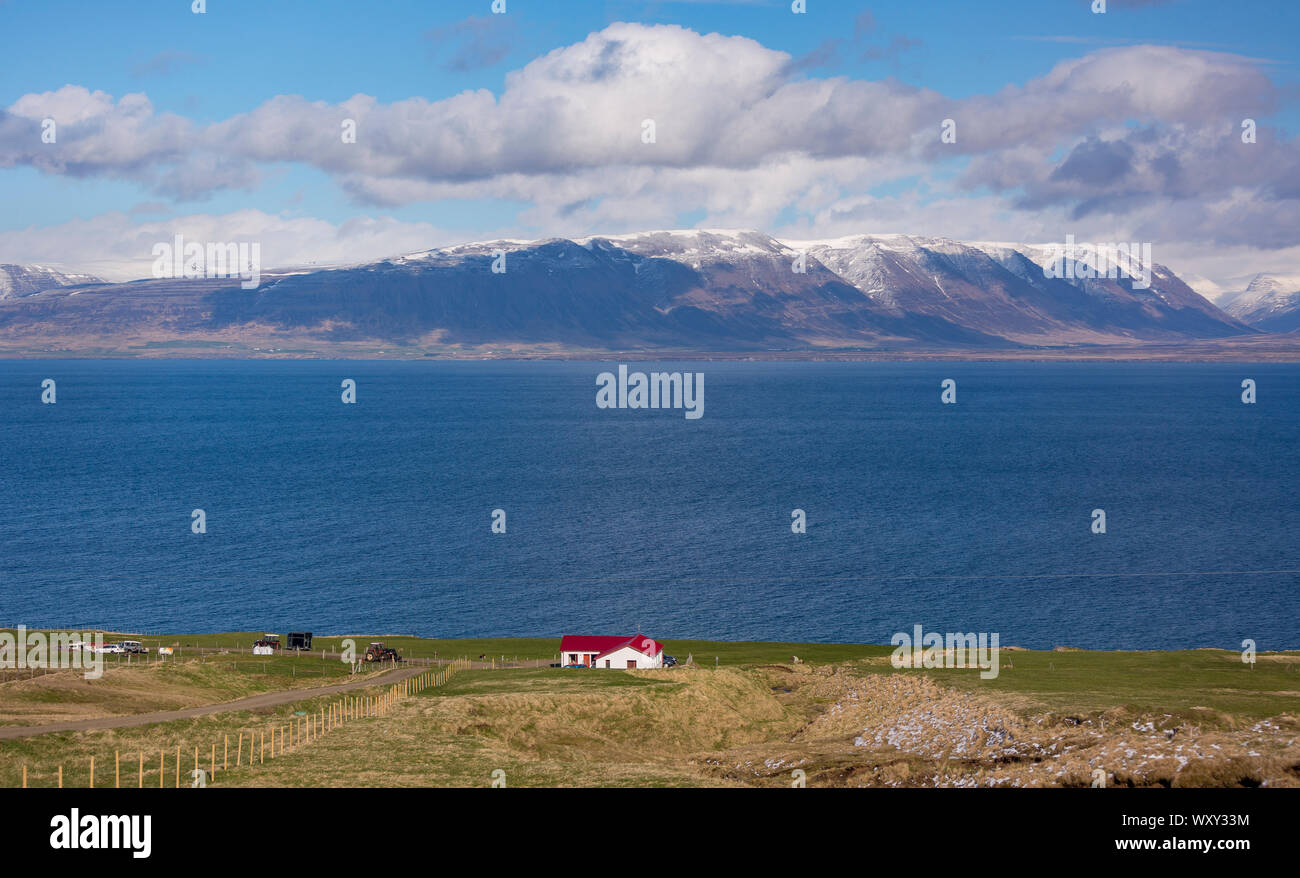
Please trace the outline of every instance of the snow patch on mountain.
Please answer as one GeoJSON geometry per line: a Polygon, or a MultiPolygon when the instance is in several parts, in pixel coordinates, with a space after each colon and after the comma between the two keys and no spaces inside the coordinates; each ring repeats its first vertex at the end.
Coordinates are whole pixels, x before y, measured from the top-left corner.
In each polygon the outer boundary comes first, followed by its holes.
{"type": "Polygon", "coordinates": [[[92,275],[67,273],[47,266],[35,265],[0,264],[0,300],[31,295],[48,289],[86,284],[104,283],[101,279],[92,275]]]}
{"type": "Polygon", "coordinates": [[[1254,278],[1244,290],[1226,294],[1218,300],[1218,305],[1229,314],[1252,325],[1268,324],[1271,329],[1291,331],[1285,327],[1293,323],[1300,327],[1300,274],[1276,273],[1261,273],[1254,278]]]}

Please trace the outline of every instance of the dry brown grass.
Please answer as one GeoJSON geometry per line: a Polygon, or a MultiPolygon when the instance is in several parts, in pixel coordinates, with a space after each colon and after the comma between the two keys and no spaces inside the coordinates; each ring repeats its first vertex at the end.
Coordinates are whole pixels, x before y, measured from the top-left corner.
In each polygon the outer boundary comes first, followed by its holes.
{"type": "Polygon", "coordinates": [[[789,736],[803,723],[802,715],[779,702],[761,674],[738,669],[641,671],[602,675],[597,672],[482,672],[459,675],[474,678],[468,692],[407,699],[391,718],[352,725],[264,771],[229,774],[222,783],[258,785],[369,786],[488,786],[495,770],[505,771],[508,786],[681,786],[738,784],[701,770],[699,754],[789,736]]]}
{"type": "MultiPolygon", "coordinates": [[[[798,768],[809,786],[1074,786],[1091,784],[1095,768],[1105,770],[1108,786],[1300,786],[1300,719],[1293,713],[1262,719],[1224,711],[1206,689],[1206,704],[1163,714],[1120,706],[1058,715],[1021,693],[950,686],[922,673],[891,673],[868,662],[847,667],[802,665],[622,672],[536,670],[462,671],[448,685],[402,700],[389,716],[354,722],[268,765],[224,773],[218,785],[354,787],[379,786],[488,786],[495,771],[504,771],[509,786],[787,786],[798,768]]],[[[250,720],[231,716],[120,734],[86,733],[72,737],[81,751],[136,748],[160,735],[203,738],[250,720]]],[[[142,692],[156,680],[125,677],[115,682],[120,697],[184,699],[187,690],[142,692]]]]}
{"type": "Polygon", "coordinates": [[[662,685],[606,689],[582,693],[546,693],[514,692],[439,699],[424,708],[424,715],[435,728],[453,735],[479,735],[512,752],[548,759],[615,760],[630,757],[649,760],[696,749],[715,749],[768,738],[775,732],[795,729],[796,723],[755,673],[732,669],[712,671],[682,669],[678,671],[636,671],[628,675],[662,685]]]}
{"type": "MultiPolygon", "coordinates": [[[[768,666],[750,669],[647,671],[618,675],[643,685],[613,685],[614,678],[588,675],[481,676],[467,690],[407,706],[398,723],[384,731],[378,751],[396,758],[375,759],[361,770],[359,783],[487,785],[492,770],[506,770],[510,785],[789,785],[801,768],[809,786],[1089,786],[1095,767],[1105,770],[1109,786],[1300,786],[1300,722],[1293,716],[1246,722],[1209,710],[1185,716],[1148,716],[1114,708],[1094,715],[1063,717],[1025,711],[1031,700],[1003,692],[977,693],[946,687],[923,675],[846,673],[842,667],[768,666]]],[[[339,760],[356,760],[356,751],[340,749],[339,760]]],[[[335,780],[342,785],[348,775],[341,763],[335,780]]]]}
{"type": "Polygon", "coordinates": [[[340,682],[338,676],[318,677],[306,675],[292,678],[284,674],[264,675],[231,669],[229,664],[216,661],[182,660],[173,662],[106,667],[101,678],[87,680],[81,670],[60,670],[43,673],[37,676],[0,683],[0,725],[33,725],[145,713],[220,703],[268,691],[309,688],[340,682]]]}
{"type": "Polygon", "coordinates": [[[790,698],[812,706],[809,721],[785,741],[736,748],[707,760],[718,776],[753,783],[788,784],[796,767],[806,772],[808,785],[859,786],[1090,786],[1096,769],[1105,771],[1107,786],[1152,787],[1191,786],[1300,786],[1300,718],[1292,714],[1247,723],[1206,708],[1186,715],[1145,715],[1117,708],[1085,716],[1026,715],[1001,696],[947,689],[920,675],[853,675],[822,668],[823,673],[783,675],[790,698]]]}

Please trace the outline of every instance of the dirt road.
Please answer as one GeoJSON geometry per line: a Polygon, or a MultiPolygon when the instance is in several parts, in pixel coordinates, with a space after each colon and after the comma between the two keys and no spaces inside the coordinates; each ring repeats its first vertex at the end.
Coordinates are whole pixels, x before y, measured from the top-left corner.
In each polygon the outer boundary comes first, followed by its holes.
{"type": "Polygon", "coordinates": [[[167,711],[55,723],[33,726],[0,727],[0,741],[57,732],[124,728],[198,717],[225,712],[273,707],[356,689],[391,684],[419,674],[428,669],[423,664],[394,670],[380,675],[350,682],[309,689],[289,690],[264,693],[228,702],[167,711]]]}

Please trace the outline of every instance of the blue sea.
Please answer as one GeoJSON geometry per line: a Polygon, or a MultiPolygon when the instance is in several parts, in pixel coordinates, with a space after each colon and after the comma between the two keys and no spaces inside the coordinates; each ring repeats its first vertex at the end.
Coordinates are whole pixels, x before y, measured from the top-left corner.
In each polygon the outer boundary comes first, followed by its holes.
{"type": "Polygon", "coordinates": [[[1300,648],[1300,367],[1294,364],[634,363],[631,369],[703,372],[705,416],[691,421],[679,410],[603,410],[595,406],[596,376],[616,364],[560,362],[108,361],[0,361],[0,624],[102,626],[139,631],[311,630],[317,633],[406,633],[444,637],[646,632],[660,638],[880,642],[917,624],[938,632],[998,632],[1003,645],[1141,649],[1194,647],[1300,648]],[[940,383],[957,381],[957,403],[940,404],[940,383]],[[1241,403],[1243,378],[1257,381],[1258,403],[1241,403]],[[56,380],[57,403],[41,404],[41,381],[56,380]],[[341,403],[341,381],[356,380],[357,404],[341,403]],[[806,511],[807,533],[791,533],[793,509],[806,511]],[[492,510],[506,511],[506,533],[492,533],[492,510]],[[1092,533],[1093,509],[1105,510],[1106,534],[1092,533]],[[206,534],[190,532],[194,509],[205,512],[206,534]]]}

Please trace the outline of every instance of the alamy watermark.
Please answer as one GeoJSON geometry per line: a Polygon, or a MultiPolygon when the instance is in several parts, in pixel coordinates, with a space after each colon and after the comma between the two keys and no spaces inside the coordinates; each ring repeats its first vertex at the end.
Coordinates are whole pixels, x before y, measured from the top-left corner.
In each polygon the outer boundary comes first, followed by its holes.
{"type": "Polygon", "coordinates": [[[104,638],[102,633],[52,632],[29,631],[21,624],[14,633],[0,630],[0,669],[10,670],[39,669],[86,669],[83,675],[86,679],[98,679],[103,673],[104,638]]]}
{"type": "Polygon", "coordinates": [[[129,850],[136,859],[147,859],[151,853],[151,815],[109,815],[81,814],[80,809],[73,807],[68,815],[55,815],[50,822],[51,832],[49,842],[52,849],[59,850],[129,850]]]}
{"type": "Polygon", "coordinates": [[[915,624],[912,634],[900,632],[892,636],[890,643],[897,647],[891,655],[891,664],[895,669],[912,668],[980,668],[980,679],[993,679],[998,676],[1000,667],[999,652],[999,633],[953,633],[923,632],[921,624],[915,624]]]}
{"type": "Polygon", "coordinates": [[[240,287],[247,290],[256,289],[260,284],[261,273],[260,242],[185,242],[183,235],[176,234],[172,242],[159,242],[154,245],[151,252],[155,259],[152,268],[154,278],[245,278],[240,287]]]}
{"type": "Polygon", "coordinates": [[[685,419],[700,419],[704,413],[704,376],[702,372],[628,372],[627,364],[619,364],[617,374],[602,371],[596,378],[597,385],[596,406],[602,409],[684,409],[685,419]]]}
{"type": "Polygon", "coordinates": [[[1151,281],[1152,243],[1098,243],[1076,242],[1074,236],[1067,234],[1064,245],[1051,244],[1052,258],[1042,267],[1046,278],[1083,279],[1103,278],[1116,279],[1123,277],[1132,278],[1134,289],[1148,289],[1151,281]]]}

